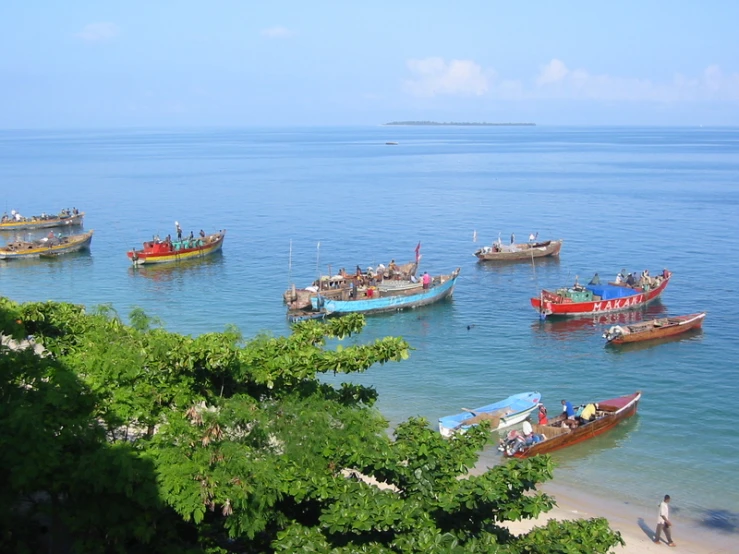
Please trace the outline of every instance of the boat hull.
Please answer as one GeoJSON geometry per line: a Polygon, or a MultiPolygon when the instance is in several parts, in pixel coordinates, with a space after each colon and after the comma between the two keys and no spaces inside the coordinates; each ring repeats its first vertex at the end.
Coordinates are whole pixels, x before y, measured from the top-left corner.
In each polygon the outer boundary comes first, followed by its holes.
{"type": "Polygon", "coordinates": [[[221,250],[225,237],[225,231],[223,231],[215,241],[196,247],[162,253],[147,253],[143,251],[129,251],[127,254],[133,265],[138,266],[153,264],[160,264],[175,263],[209,256],[221,250]]]}
{"type": "Polygon", "coordinates": [[[618,334],[613,336],[613,338],[609,338],[608,333],[603,337],[607,339],[607,344],[622,344],[640,342],[675,336],[701,327],[706,314],[704,313],[697,313],[684,316],[657,319],[631,326],[625,326],[631,331],[627,334],[618,334]],[[656,324],[665,320],[668,322],[664,325],[656,326],[656,324]]]}
{"type": "Polygon", "coordinates": [[[456,433],[464,432],[476,423],[464,424],[475,420],[475,416],[481,414],[491,414],[509,407],[519,408],[512,413],[502,416],[496,429],[502,429],[523,422],[538,406],[541,400],[541,394],[537,392],[531,392],[514,395],[502,401],[458,414],[439,418],[439,431],[442,436],[450,437],[456,433]]]}
{"type": "Polygon", "coordinates": [[[43,246],[21,250],[14,250],[0,249],[0,259],[6,260],[17,259],[23,259],[49,257],[55,257],[61,255],[75,252],[89,248],[93,234],[92,230],[81,235],[76,235],[65,237],[68,241],[67,243],[50,246],[43,246]]]}
{"type": "Polygon", "coordinates": [[[544,290],[540,296],[530,300],[532,307],[538,311],[542,317],[554,316],[569,317],[615,312],[639,308],[658,298],[669,284],[670,278],[662,280],[659,286],[645,293],[640,289],[634,289],[636,293],[632,295],[614,299],[583,302],[558,302],[554,300],[555,295],[544,290]]]}
{"type": "MultiPolygon", "coordinates": [[[[598,402],[599,409],[609,411],[608,415],[589,423],[587,423],[560,435],[550,437],[543,441],[530,446],[526,449],[510,455],[506,452],[506,457],[526,458],[541,454],[545,454],[586,441],[609,431],[620,423],[636,414],[642,393],[638,391],[634,394],[598,402]]],[[[534,425],[535,432],[543,432],[546,436],[547,426],[534,425]]]]}
{"type": "Polygon", "coordinates": [[[422,289],[418,294],[398,295],[392,295],[383,297],[353,300],[337,300],[328,298],[319,294],[311,297],[311,303],[313,311],[323,311],[330,315],[336,315],[352,313],[373,314],[396,311],[429,305],[451,296],[459,273],[459,268],[440,284],[427,289],[422,289]]]}
{"type": "Polygon", "coordinates": [[[477,250],[474,254],[479,261],[490,262],[525,261],[535,258],[558,256],[562,246],[562,239],[532,244],[527,243],[515,245],[518,250],[511,252],[503,252],[487,251],[484,249],[477,250]]]}
{"type": "Polygon", "coordinates": [[[82,225],[85,212],[63,218],[59,218],[41,219],[29,221],[12,222],[0,223],[0,231],[30,230],[82,225]]]}

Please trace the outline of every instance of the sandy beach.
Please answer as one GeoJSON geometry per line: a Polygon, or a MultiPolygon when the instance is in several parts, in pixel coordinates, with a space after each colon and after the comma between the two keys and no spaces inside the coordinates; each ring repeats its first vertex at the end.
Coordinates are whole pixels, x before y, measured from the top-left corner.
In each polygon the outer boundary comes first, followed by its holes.
{"type": "MultiPolygon", "coordinates": [[[[680,519],[679,510],[675,509],[671,516],[673,523],[672,536],[677,548],[669,548],[664,540],[658,545],[653,542],[658,510],[657,505],[659,499],[655,500],[654,508],[650,510],[639,506],[591,497],[581,492],[559,486],[555,483],[547,483],[540,488],[554,497],[558,503],[554,509],[535,520],[512,522],[507,526],[513,533],[524,533],[536,526],[545,525],[548,520],[553,519],[561,520],[597,517],[605,517],[610,523],[611,528],[620,531],[627,545],[614,549],[617,554],[631,554],[675,551],[698,554],[729,554],[738,552],[739,535],[735,532],[714,529],[685,522],[680,519]]],[[[679,502],[674,502],[673,508],[679,508],[679,502]]]]}

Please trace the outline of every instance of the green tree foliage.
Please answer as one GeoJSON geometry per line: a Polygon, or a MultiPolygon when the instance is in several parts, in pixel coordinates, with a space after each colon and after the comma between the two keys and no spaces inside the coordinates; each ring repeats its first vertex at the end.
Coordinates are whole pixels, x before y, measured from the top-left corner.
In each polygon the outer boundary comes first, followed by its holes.
{"type": "Polygon", "coordinates": [[[412,419],[398,426],[392,438],[385,433],[387,423],[373,407],[377,395],[373,389],[347,383],[335,388],[320,381],[320,373],[352,373],[408,357],[409,346],[399,337],[344,347],[340,340],[360,332],[365,322],[361,316],[296,324],[288,337],[259,336],[246,342],[234,328],[193,338],[168,332],[138,309],[131,313],[129,326],[106,306],[88,314],[81,306],[55,303],[17,304],[0,299],[0,331],[19,337],[32,334],[48,351],[42,358],[27,350],[0,350],[0,424],[2,428],[0,491],[2,527],[0,550],[99,552],[341,552],[404,553],[502,552],[511,553],[606,552],[622,540],[603,520],[550,523],[521,537],[510,535],[503,522],[536,517],[553,506],[553,499],[537,491],[536,485],[552,477],[552,461],[547,457],[512,461],[475,476],[469,473],[490,436],[483,428],[445,440],[422,419],[412,419]],[[336,348],[327,348],[327,340],[338,340],[336,348]]]}

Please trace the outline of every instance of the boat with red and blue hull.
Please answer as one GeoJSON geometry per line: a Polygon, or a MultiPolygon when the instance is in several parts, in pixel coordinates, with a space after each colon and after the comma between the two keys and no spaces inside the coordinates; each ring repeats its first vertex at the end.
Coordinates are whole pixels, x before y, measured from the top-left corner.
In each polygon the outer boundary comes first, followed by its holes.
{"type": "Polygon", "coordinates": [[[658,298],[666,288],[671,278],[671,273],[666,271],[660,275],[639,286],[633,286],[611,283],[604,285],[599,284],[577,285],[552,291],[543,290],[538,297],[531,298],[531,304],[539,313],[542,319],[551,316],[574,317],[636,309],[641,307],[658,298]]]}

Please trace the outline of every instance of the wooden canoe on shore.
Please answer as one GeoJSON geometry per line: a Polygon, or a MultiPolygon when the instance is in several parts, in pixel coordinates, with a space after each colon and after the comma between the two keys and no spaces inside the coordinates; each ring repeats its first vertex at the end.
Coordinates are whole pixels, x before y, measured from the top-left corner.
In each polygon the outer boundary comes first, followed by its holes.
{"type": "Polygon", "coordinates": [[[519,448],[510,448],[506,445],[503,452],[506,457],[527,458],[535,455],[548,453],[557,450],[591,439],[612,429],[621,422],[636,414],[642,392],[638,391],[632,394],[595,403],[595,418],[572,429],[562,424],[565,419],[564,413],[553,419],[546,425],[533,425],[533,433],[543,439],[539,442],[519,448]]]}
{"type": "Polygon", "coordinates": [[[603,335],[608,344],[619,344],[639,342],[674,336],[701,327],[706,314],[705,312],[686,315],[660,318],[630,325],[616,325],[609,328],[603,335]]]}
{"type": "Polygon", "coordinates": [[[9,243],[5,247],[0,249],[0,259],[5,259],[48,258],[79,251],[89,247],[93,234],[93,230],[77,235],[64,236],[62,237],[52,236],[41,239],[37,241],[29,242],[18,241],[9,243]]]}
{"type": "Polygon", "coordinates": [[[479,261],[491,262],[520,261],[524,261],[542,257],[559,256],[563,241],[560,239],[550,241],[504,245],[496,243],[491,246],[486,246],[474,252],[479,261]]]}

